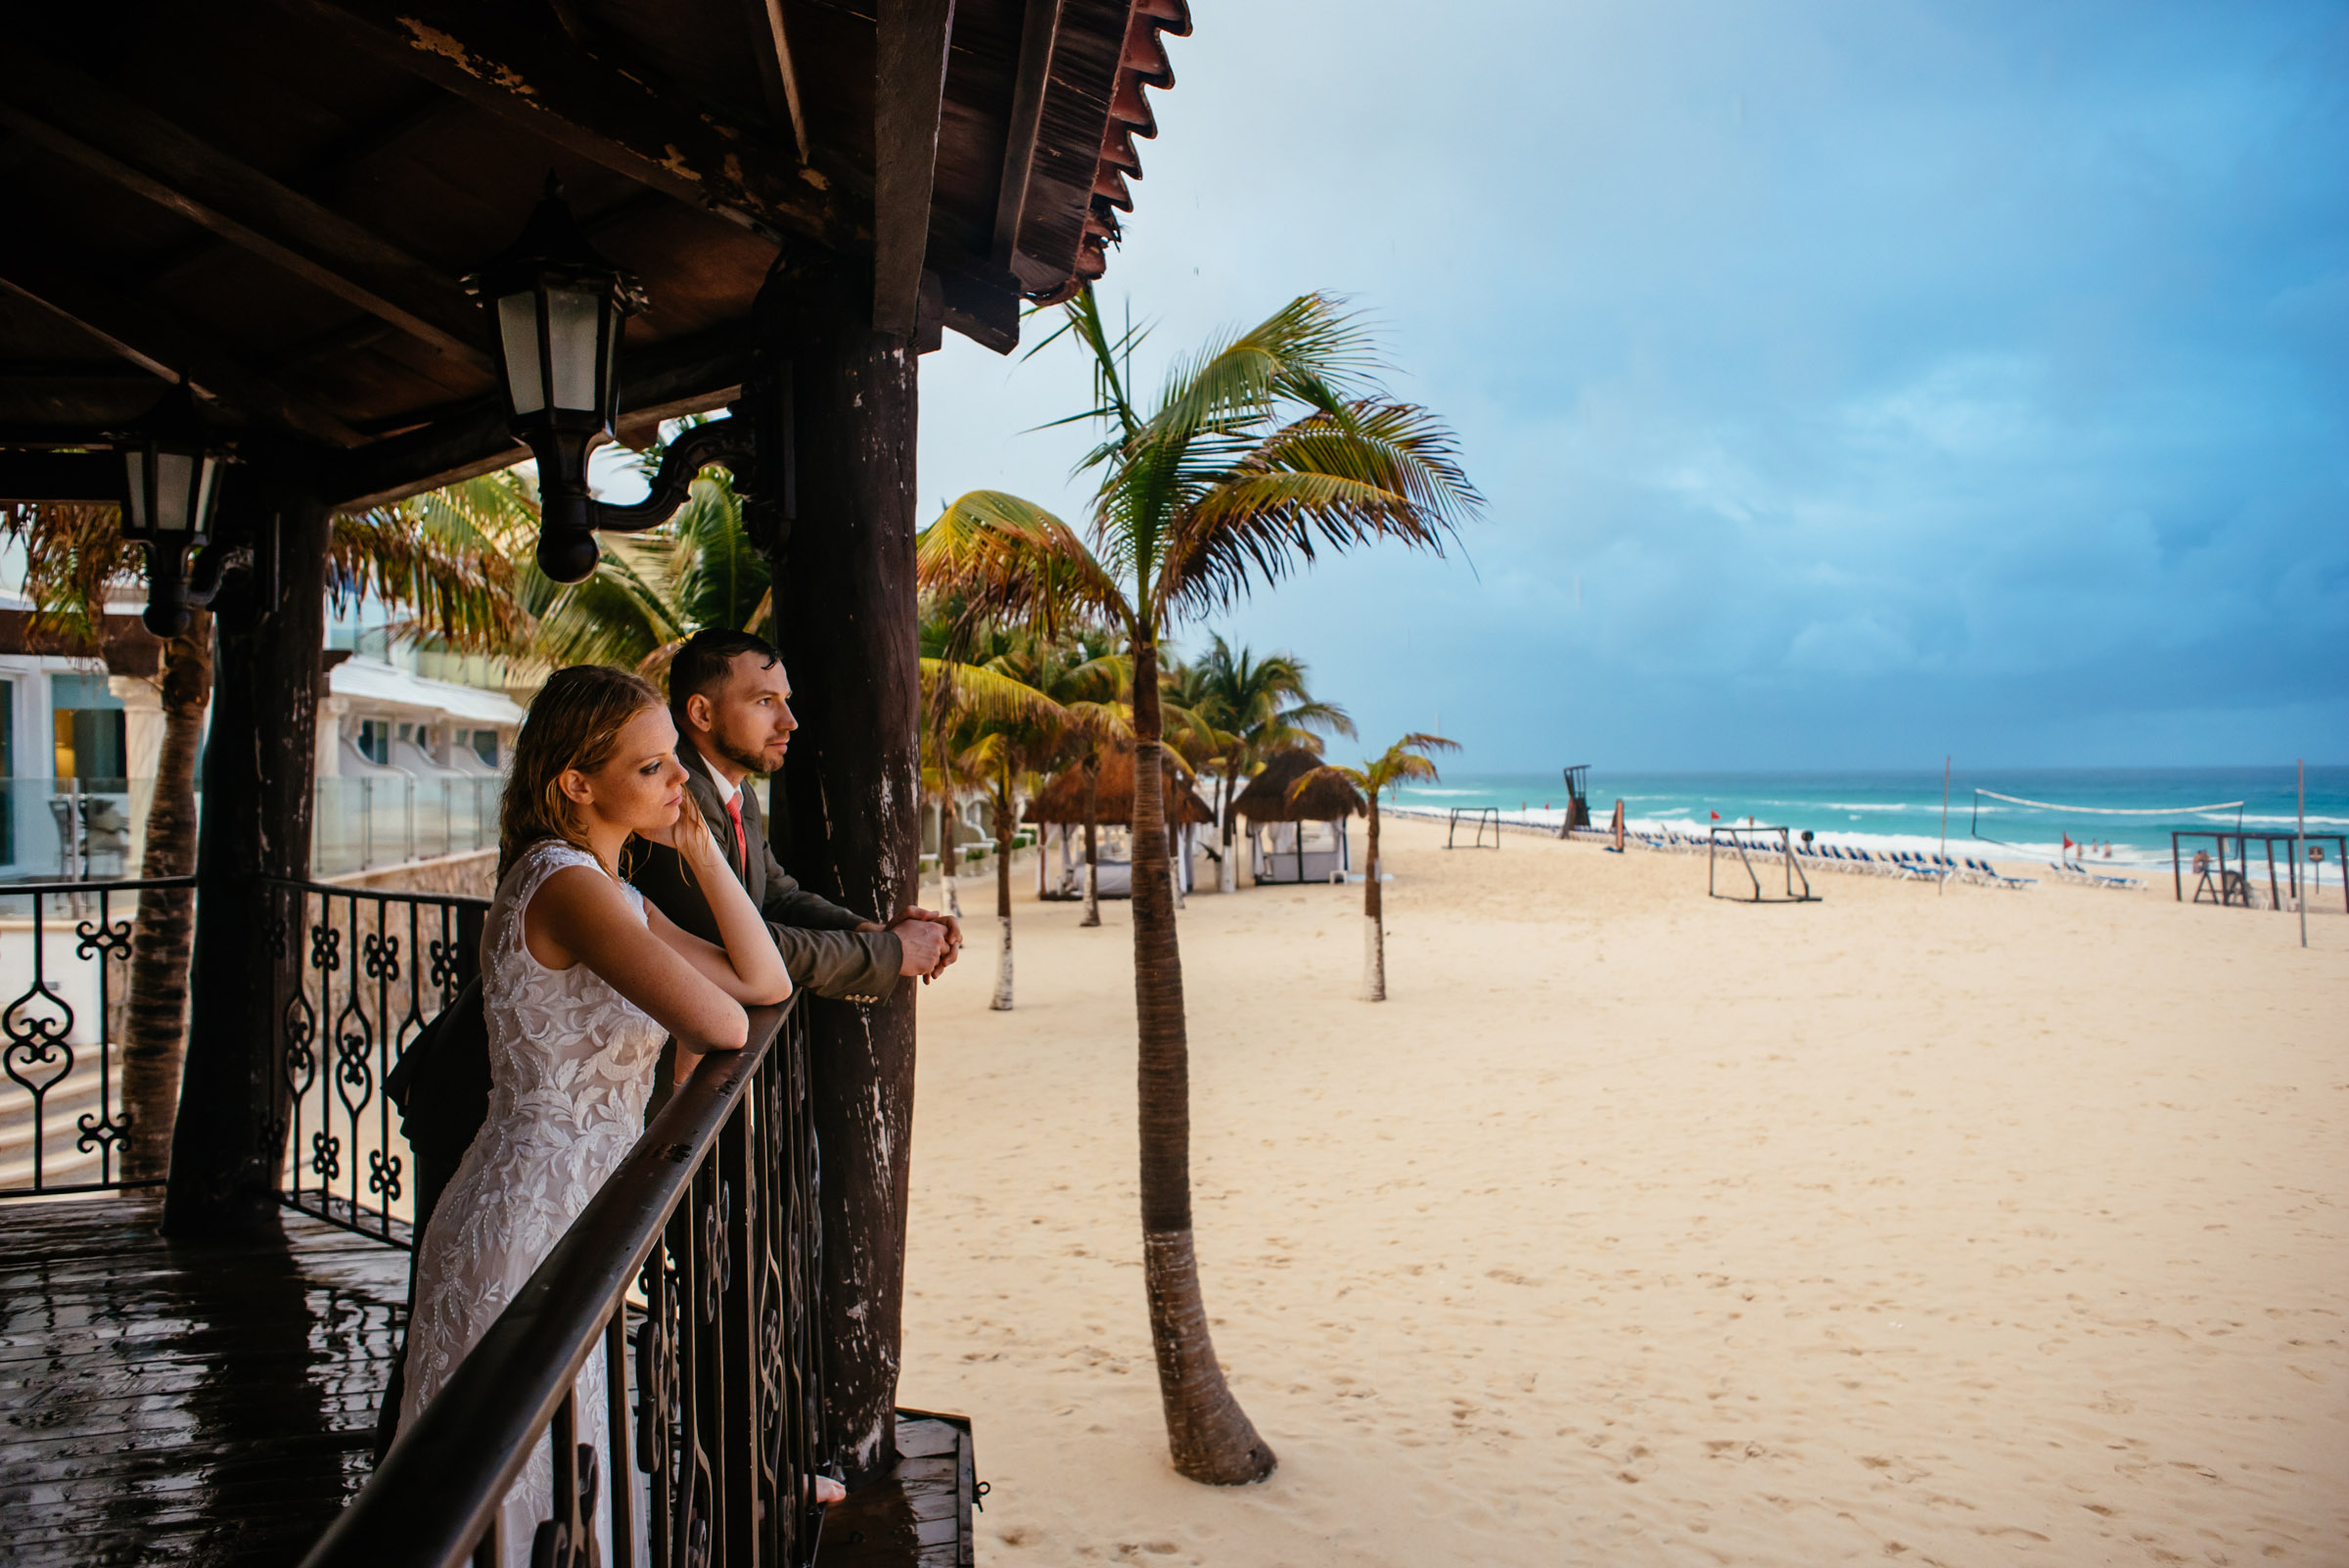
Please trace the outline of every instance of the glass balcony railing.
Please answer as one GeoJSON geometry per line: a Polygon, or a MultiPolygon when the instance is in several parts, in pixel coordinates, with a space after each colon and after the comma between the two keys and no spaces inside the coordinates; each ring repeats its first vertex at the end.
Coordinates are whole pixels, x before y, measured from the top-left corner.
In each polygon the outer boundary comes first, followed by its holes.
{"type": "Polygon", "coordinates": [[[314,809],[312,875],[316,878],[496,848],[502,778],[417,778],[378,777],[319,779],[314,809]]]}
{"type": "MultiPolygon", "coordinates": [[[[312,877],[321,878],[496,848],[502,778],[375,776],[318,779],[314,798],[312,877]]],[[[154,793],[153,779],[0,779],[0,882],[102,882],[137,877],[142,871],[148,815],[154,793]]]]}

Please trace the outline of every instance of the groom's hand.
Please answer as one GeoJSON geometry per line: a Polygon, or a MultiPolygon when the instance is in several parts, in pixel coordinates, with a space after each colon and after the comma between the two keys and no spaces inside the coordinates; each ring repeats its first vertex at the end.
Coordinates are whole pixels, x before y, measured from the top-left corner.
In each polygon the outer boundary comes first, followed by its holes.
{"type": "Polygon", "coordinates": [[[963,939],[958,919],[950,915],[917,906],[907,908],[899,920],[924,920],[942,925],[946,928],[950,950],[946,960],[949,965],[958,957],[963,945],[963,939]]]}
{"type": "Polygon", "coordinates": [[[901,918],[887,929],[899,938],[902,954],[900,976],[919,976],[926,980],[934,977],[953,960],[947,928],[938,922],[910,917],[901,918]]]}

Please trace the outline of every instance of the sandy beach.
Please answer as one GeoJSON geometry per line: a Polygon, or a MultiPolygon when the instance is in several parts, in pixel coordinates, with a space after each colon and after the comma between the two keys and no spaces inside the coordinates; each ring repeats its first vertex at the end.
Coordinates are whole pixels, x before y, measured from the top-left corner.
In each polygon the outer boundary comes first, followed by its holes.
{"type": "MultiPolygon", "coordinates": [[[[977,921],[964,968],[924,993],[901,1402],[972,1414],[988,1496],[978,1550],[991,1564],[1656,1563],[2338,1563],[2349,1561],[2349,917],[2313,916],[2304,952],[2288,916],[2178,905],[2160,896],[2044,885],[2025,893],[1833,876],[1819,904],[1759,907],[1706,899],[1704,860],[1509,837],[1499,853],[1443,852],[1441,829],[1410,822],[1389,828],[1389,1003],[1359,1002],[1359,886],[1194,894],[1181,917],[1193,1061],[1193,1174],[1204,1290],[1230,1382],[1282,1462],[1267,1485],[1220,1492],[1176,1478],[1167,1461],[1139,1280],[1129,924],[1122,902],[1082,931],[1077,907],[1019,895],[1017,1010],[988,1011],[992,923],[977,921]]],[[[991,889],[964,884],[967,910],[991,911],[991,889]]]]}

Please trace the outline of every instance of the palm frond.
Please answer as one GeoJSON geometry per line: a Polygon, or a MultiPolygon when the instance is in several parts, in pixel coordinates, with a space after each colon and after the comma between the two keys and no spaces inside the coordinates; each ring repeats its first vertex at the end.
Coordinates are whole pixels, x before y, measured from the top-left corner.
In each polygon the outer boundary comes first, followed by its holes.
{"type": "Polygon", "coordinates": [[[1049,639],[1086,623],[1105,620],[1128,623],[1132,615],[1115,580],[1066,524],[1042,508],[1007,492],[979,489],[957,498],[920,534],[916,549],[917,572],[923,588],[959,599],[966,619],[1018,622],[1049,639]]]}
{"type": "Polygon", "coordinates": [[[1407,404],[1357,404],[1335,412],[1317,411],[1276,431],[1184,516],[1182,530],[1158,588],[1169,608],[1197,615],[1221,607],[1256,585],[1275,582],[1327,548],[1335,550],[1390,538],[1441,555],[1460,523],[1474,516],[1483,503],[1459,465],[1455,438],[1426,411],[1407,404]]]}
{"type": "Polygon", "coordinates": [[[26,551],[23,587],[33,608],[27,632],[35,643],[49,639],[97,647],[102,642],[103,619],[108,600],[126,591],[143,576],[144,552],[121,538],[118,507],[109,504],[42,502],[0,504],[0,536],[19,544],[26,551]]]}
{"type": "Polygon", "coordinates": [[[335,598],[377,599],[388,607],[411,612],[394,633],[412,640],[429,636],[461,653],[518,654],[530,646],[537,626],[516,592],[516,565],[506,550],[454,509],[436,510],[413,500],[336,517],[330,540],[330,577],[335,598]]]}
{"type": "Polygon", "coordinates": [[[920,676],[926,695],[935,694],[935,701],[958,715],[990,721],[1058,723],[1068,720],[1067,711],[1040,691],[999,669],[925,657],[920,662],[920,676]]]}

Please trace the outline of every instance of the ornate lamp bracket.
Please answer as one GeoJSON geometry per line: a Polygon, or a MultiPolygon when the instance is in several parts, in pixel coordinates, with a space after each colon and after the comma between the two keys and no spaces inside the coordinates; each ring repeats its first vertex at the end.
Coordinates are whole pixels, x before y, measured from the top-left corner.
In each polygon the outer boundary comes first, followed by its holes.
{"type": "Polygon", "coordinates": [[[643,501],[626,505],[593,502],[593,529],[603,531],[635,532],[654,527],[671,517],[687,499],[692,482],[704,467],[719,463],[731,469],[744,492],[759,488],[754,422],[730,410],[728,418],[700,425],[681,433],[665,450],[662,463],[643,501]]]}

